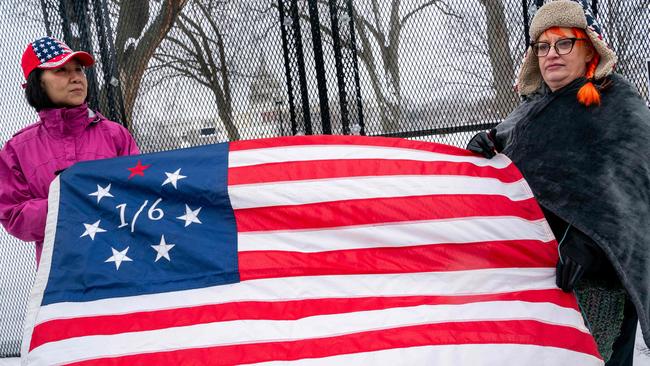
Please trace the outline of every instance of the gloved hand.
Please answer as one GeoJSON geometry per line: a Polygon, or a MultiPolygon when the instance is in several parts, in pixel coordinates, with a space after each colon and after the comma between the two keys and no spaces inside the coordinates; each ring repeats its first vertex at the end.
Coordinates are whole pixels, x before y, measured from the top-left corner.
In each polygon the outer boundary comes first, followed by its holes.
{"type": "Polygon", "coordinates": [[[574,227],[570,227],[567,232],[560,246],[560,259],[557,263],[556,268],[556,285],[566,292],[572,292],[585,273],[589,273],[597,271],[602,267],[604,262],[607,261],[605,253],[589,237],[574,227]]]}
{"type": "Polygon", "coordinates": [[[566,256],[562,260],[558,260],[556,267],[556,285],[560,288],[565,292],[571,292],[582,277],[585,270],[583,266],[570,257],[566,256]]]}
{"type": "Polygon", "coordinates": [[[473,136],[469,142],[466,148],[471,151],[480,154],[489,159],[496,155],[496,150],[494,141],[493,136],[493,129],[490,133],[486,132],[480,132],[473,136]]]}

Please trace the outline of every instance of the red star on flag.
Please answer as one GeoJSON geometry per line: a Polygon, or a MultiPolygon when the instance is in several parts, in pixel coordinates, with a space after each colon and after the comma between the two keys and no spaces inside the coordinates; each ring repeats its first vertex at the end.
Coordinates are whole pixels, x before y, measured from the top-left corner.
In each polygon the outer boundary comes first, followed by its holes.
{"type": "Polygon", "coordinates": [[[151,165],[142,165],[140,160],[138,160],[136,165],[135,167],[127,168],[131,173],[128,178],[129,179],[137,175],[142,176],[144,176],[144,170],[148,169],[151,165]]]}

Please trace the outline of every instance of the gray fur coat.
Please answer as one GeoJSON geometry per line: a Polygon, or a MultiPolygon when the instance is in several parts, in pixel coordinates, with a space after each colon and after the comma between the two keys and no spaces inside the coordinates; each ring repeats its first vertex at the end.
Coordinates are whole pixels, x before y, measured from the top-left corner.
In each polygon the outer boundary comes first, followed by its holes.
{"type": "Polygon", "coordinates": [[[601,90],[601,106],[585,107],[577,102],[576,91],[586,82],[582,78],[553,93],[543,90],[520,105],[496,130],[497,143],[521,171],[542,206],[587,235],[605,252],[636,307],[646,344],[650,346],[650,111],[633,86],[621,76],[615,74],[608,77],[610,84],[601,90]]]}

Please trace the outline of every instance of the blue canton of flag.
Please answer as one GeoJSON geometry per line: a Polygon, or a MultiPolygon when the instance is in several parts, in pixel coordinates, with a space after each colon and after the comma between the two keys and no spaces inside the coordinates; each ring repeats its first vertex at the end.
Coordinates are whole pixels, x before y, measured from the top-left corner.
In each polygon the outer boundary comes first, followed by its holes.
{"type": "Polygon", "coordinates": [[[41,63],[47,62],[51,59],[60,55],[73,52],[72,50],[63,44],[56,40],[50,37],[44,37],[37,40],[32,43],[32,47],[36,55],[39,59],[41,63]]]}
{"type": "Polygon", "coordinates": [[[61,175],[61,193],[67,200],[60,202],[58,222],[50,275],[42,304],[64,301],[82,301],[170,291],[236,282],[239,278],[237,260],[237,241],[235,220],[227,192],[227,143],[207,147],[175,151],[173,157],[167,152],[102,161],[84,162],[71,167],[61,175]],[[95,165],[106,173],[98,181],[95,165]],[[175,161],[183,161],[182,166],[175,161]]]}

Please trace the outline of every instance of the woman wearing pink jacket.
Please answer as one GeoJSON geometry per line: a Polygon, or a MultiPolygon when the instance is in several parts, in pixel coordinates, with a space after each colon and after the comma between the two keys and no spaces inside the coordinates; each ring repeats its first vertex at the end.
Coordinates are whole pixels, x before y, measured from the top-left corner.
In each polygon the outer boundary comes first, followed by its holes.
{"type": "Polygon", "coordinates": [[[95,64],[91,54],[81,51],[73,51],[65,44],[51,37],[43,37],[29,44],[23,54],[21,64],[26,81],[24,85],[27,101],[38,113],[40,120],[16,133],[4,146],[0,153],[0,222],[9,233],[21,240],[36,242],[36,258],[38,263],[42,249],[47,212],[47,199],[49,186],[56,174],[79,161],[109,158],[140,153],[129,131],[119,124],[108,120],[100,114],[89,109],[86,103],[87,83],[84,68],[95,64]]]}

